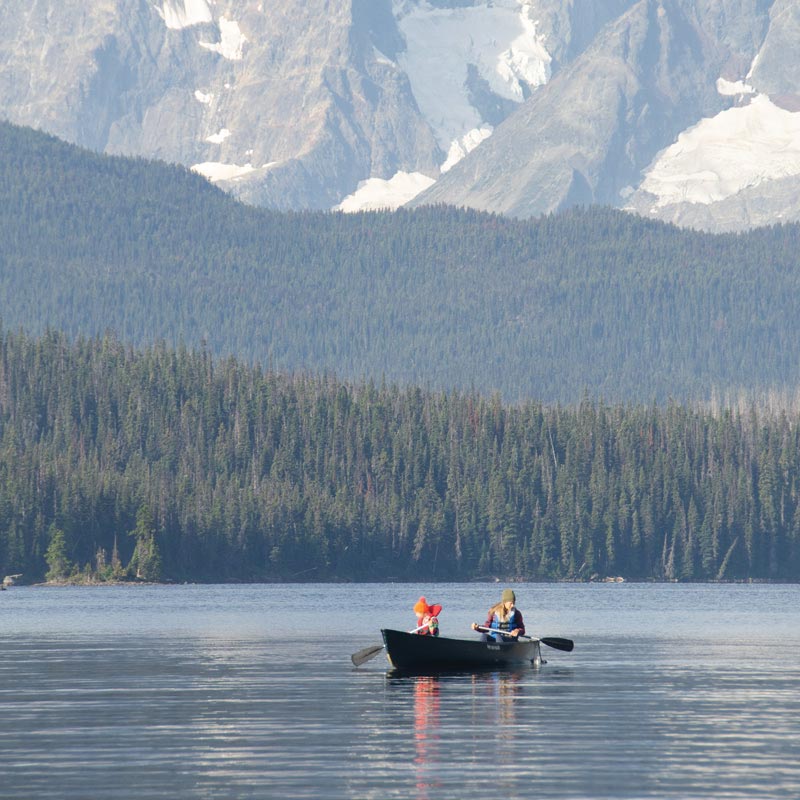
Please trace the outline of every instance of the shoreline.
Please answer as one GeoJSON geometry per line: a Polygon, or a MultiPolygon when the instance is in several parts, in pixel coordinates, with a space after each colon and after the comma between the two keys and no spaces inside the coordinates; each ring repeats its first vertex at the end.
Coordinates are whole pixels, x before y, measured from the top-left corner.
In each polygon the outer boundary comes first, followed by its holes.
{"type": "Polygon", "coordinates": [[[135,580],[121,581],[42,581],[16,584],[4,588],[58,588],[69,587],[92,588],[115,587],[178,586],[191,585],[205,586],[268,585],[338,585],[342,584],[365,585],[405,584],[409,585],[428,584],[433,586],[451,584],[467,585],[472,584],[551,584],[601,585],[612,584],[652,584],[707,585],[800,585],[800,579],[795,580],[757,578],[693,580],[612,577],[593,580],[585,579],[572,579],[502,578],[493,577],[478,579],[452,580],[408,579],[389,578],[382,580],[354,580],[346,579],[312,580],[277,579],[265,580],[189,580],[147,581],[135,580]]]}

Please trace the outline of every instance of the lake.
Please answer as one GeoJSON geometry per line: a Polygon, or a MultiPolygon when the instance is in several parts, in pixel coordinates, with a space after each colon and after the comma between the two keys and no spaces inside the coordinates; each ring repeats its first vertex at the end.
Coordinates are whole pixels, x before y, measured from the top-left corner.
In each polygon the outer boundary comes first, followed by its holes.
{"type": "Polygon", "coordinates": [[[538,668],[433,676],[393,676],[383,653],[356,670],[349,654],[380,641],[380,627],[413,628],[412,606],[421,594],[445,607],[440,617],[441,635],[471,638],[470,621],[480,622],[504,584],[222,585],[75,587],[14,587],[0,594],[0,797],[6,798],[382,798],[682,798],[800,798],[800,585],[513,584],[530,634],[573,638],[572,654],[541,647],[547,663],[538,668]]]}

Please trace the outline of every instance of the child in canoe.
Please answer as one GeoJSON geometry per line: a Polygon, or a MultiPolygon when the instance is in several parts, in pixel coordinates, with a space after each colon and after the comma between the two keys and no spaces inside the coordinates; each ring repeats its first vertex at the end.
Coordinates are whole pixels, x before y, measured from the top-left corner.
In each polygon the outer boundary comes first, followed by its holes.
{"type": "Polygon", "coordinates": [[[423,595],[414,606],[413,609],[417,617],[417,633],[421,635],[428,635],[439,636],[439,631],[438,616],[441,612],[442,606],[438,604],[429,605],[425,597],[423,595]]]}

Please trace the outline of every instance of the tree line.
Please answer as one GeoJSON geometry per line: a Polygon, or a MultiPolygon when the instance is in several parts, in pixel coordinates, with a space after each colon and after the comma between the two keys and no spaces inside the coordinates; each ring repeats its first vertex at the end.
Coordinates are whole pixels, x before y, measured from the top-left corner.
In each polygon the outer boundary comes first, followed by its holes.
{"type": "Polygon", "coordinates": [[[111,335],[74,339],[52,330],[39,337],[0,329],[0,573],[42,578],[181,580],[465,580],[494,577],[583,580],[620,575],[630,579],[687,580],[748,579],[797,580],[800,575],[800,412],[790,403],[621,405],[586,398],[575,404],[509,403],[471,391],[435,391],[374,381],[348,382],[329,374],[285,373],[214,356],[206,349],[172,348],[162,343],[136,350],[111,335]]]}
{"type": "Polygon", "coordinates": [[[0,122],[0,310],[6,325],[41,334],[49,325],[72,336],[94,336],[113,329],[123,341],[142,347],[159,340],[198,348],[204,340],[212,354],[290,371],[333,372],[349,380],[385,375],[389,381],[446,390],[458,387],[518,400],[575,403],[586,393],[614,403],[707,399],[711,388],[794,386],[800,382],[800,268],[800,226],[788,225],[737,235],[715,236],[684,230],[603,208],[580,209],[535,220],[518,220],[444,207],[351,215],[335,213],[280,213],[243,206],[185,169],[147,161],[96,155],[30,130],[0,122]]]}

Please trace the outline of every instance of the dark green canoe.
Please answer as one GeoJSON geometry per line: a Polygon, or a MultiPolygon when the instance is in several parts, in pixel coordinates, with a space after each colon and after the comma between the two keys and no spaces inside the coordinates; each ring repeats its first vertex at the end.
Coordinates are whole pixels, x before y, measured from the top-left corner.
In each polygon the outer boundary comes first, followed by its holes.
{"type": "Polygon", "coordinates": [[[381,630],[389,663],[397,670],[415,670],[440,669],[455,670],[528,665],[541,663],[539,640],[534,640],[499,643],[431,636],[388,629],[381,630]]]}

